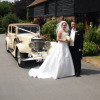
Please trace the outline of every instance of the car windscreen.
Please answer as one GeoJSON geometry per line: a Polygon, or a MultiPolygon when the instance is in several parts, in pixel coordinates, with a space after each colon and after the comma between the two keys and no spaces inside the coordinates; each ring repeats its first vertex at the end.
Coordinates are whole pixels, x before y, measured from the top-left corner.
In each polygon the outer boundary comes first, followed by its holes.
{"type": "Polygon", "coordinates": [[[22,26],[18,27],[18,32],[19,34],[32,33],[38,33],[39,31],[39,26],[22,26]]]}

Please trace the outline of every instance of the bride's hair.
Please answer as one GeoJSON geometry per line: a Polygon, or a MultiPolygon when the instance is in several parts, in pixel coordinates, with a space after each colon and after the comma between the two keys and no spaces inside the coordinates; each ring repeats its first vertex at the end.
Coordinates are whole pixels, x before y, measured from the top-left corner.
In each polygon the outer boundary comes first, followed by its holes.
{"type": "Polygon", "coordinates": [[[57,27],[56,32],[57,34],[59,30],[63,28],[62,27],[63,23],[66,23],[67,24],[66,29],[66,31],[69,31],[69,26],[67,22],[65,21],[61,21],[61,22],[57,24],[57,27]]]}

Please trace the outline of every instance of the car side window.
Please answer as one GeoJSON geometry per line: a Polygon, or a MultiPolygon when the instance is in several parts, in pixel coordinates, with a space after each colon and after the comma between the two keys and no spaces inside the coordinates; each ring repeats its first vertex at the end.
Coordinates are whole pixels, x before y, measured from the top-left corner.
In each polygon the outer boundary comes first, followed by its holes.
{"type": "Polygon", "coordinates": [[[15,35],[16,31],[16,27],[12,27],[12,33],[14,33],[15,35]]]}
{"type": "Polygon", "coordinates": [[[9,26],[9,31],[11,34],[11,26],[9,26]]]}

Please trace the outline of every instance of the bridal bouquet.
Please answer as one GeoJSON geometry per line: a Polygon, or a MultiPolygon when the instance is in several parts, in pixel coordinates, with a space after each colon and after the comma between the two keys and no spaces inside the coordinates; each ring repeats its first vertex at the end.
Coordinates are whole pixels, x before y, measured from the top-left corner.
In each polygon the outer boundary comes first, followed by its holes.
{"type": "Polygon", "coordinates": [[[71,41],[71,37],[70,36],[66,36],[66,40],[69,41],[71,41]]]}

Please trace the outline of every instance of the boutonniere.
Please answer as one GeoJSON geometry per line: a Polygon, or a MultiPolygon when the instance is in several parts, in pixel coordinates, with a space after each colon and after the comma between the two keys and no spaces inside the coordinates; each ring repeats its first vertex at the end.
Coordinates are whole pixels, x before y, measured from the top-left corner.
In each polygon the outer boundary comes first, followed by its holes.
{"type": "Polygon", "coordinates": [[[78,31],[75,31],[75,33],[78,33],[78,31]]]}
{"type": "Polygon", "coordinates": [[[75,31],[76,34],[79,35],[78,32],[79,31],[75,31]]]}

